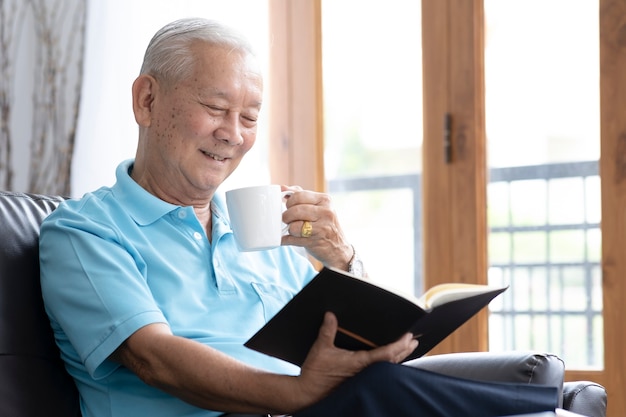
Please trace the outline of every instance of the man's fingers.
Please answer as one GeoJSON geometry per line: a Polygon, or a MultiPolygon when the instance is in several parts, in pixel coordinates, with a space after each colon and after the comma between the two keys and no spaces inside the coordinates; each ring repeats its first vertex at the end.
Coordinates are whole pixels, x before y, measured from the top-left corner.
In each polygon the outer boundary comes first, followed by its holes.
{"type": "Polygon", "coordinates": [[[338,326],[338,323],[335,315],[330,312],[326,312],[324,316],[323,322],[320,328],[319,333],[319,338],[328,344],[334,345],[334,342],[338,326]]]}
{"type": "Polygon", "coordinates": [[[399,363],[408,357],[417,347],[419,343],[417,339],[415,339],[411,333],[407,333],[395,342],[385,346],[370,351],[371,355],[371,362],[386,361],[395,363],[399,363]]]}

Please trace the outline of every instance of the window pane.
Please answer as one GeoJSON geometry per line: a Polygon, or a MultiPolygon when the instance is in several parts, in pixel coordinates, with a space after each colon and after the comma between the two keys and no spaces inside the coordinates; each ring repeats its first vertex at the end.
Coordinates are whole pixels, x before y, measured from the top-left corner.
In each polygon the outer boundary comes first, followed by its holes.
{"type": "Polygon", "coordinates": [[[391,0],[384,3],[384,12],[380,2],[364,2],[360,0],[324,0],[322,6],[325,148],[325,173],[335,205],[348,237],[360,251],[372,279],[385,282],[408,292],[421,291],[421,247],[419,190],[421,167],[422,119],[421,23],[421,2],[413,0],[391,0]],[[385,15],[384,19],[379,18],[382,11],[385,15]]]}
{"type": "Polygon", "coordinates": [[[490,349],[534,349],[551,351],[562,356],[571,368],[601,368],[603,351],[600,258],[600,186],[598,172],[599,144],[599,37],[598,0],[485,0],[485,56],[486,120],[490,177],[488,200],[490,282],[511,285],[500,304],[492,304],[490,320],[490,349]]]}

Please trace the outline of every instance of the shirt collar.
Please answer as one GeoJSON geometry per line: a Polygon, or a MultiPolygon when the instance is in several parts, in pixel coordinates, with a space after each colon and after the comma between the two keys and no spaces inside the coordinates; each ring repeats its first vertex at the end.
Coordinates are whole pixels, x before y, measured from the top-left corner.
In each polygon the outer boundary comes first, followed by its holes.
{"type": "MultiPolygon", "coordinates": [[[[139,224],[143,226],[153,223],[165,215],[179,208],[180,206],[165,202],[147,191],[133,180],[130,175],[134,163],[134,159],[130,159],[119,164],[116,170],[116,176],[117,182],[111,189],[118,200],[123,202],[124,206],[133,219],[139,224]]],[[[218,223],[220,235],[224,233],[231,232],[230,223],[226,208],[224,195],[217,193],[211,201],[211,210],[213,214],[213,218],[219,220],[213,224],[215,228],[218,223]]]]}
{"type": "Polygon", "coordinates": [[[152,223],[169,213],[177,209],[179,206],[168,203],[151,194],[133,180],[130,175],[134,163],[134,159],[130,159],[121,163],[116,170],[116,177],[117,181],[112,190],[113,194],[121,201],[132,218],[139,224],[144,226],[152,223]]]}

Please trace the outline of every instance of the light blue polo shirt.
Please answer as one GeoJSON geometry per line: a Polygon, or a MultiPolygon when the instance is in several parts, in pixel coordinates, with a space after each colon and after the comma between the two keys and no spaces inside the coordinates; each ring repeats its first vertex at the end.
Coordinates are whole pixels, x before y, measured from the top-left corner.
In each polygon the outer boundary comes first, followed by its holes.
{"type": "Polygon", "coordinates": [[[47,313],[68,371],[75,379],[81,395],[83,417],[171,416],[216,416],[222,413],[201,410],[145,384],[125,368],[107,359],[116,348],[135,331],[149,323],[166,322],[175,334],[215,348],[246,363],[274,372],[297,374],[298,369],[287,363],[247,349],[242,345],[317,273],[308,260],[291,246],[256,252],[239,252],[230,227],[223,197],[216,195],[212,202],[212,242],[209,241],[192,208],[173,205],[160,200],[135,183],[129,174],[133,161],[129,160],[119,165],[116,171],[117,183],[85,195],[82,199],[66,201],[46,219],[41,227],[40,252],[42,290],[47,313]]]}

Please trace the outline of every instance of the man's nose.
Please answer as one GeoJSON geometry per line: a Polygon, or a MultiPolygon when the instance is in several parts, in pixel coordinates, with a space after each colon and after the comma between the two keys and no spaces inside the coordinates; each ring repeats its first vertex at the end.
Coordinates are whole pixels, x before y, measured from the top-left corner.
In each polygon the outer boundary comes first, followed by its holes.
{"type": "Polygon", "coordinates": [[[228,113],[222,120],[222,122],[216,132],[216,137],[220,140],[231,145],[239,145],[243,143],[242,131],[239,119],[239,115],[236,113],[228,113]]]}

